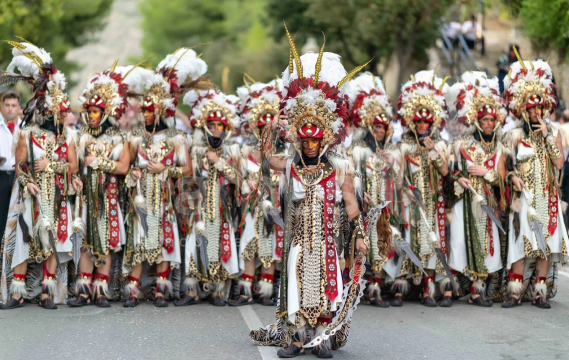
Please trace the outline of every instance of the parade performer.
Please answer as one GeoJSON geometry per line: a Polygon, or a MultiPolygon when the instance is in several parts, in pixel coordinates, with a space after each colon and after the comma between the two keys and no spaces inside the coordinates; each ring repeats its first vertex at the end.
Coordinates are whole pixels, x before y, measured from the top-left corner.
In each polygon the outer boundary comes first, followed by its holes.
{"type": "MultiPolygon", "coordinates": [[[[440,280],[440,289],[444,296],[439,306],[450,307],[452,303],[451,279],[445,276],[444,263],[445,259],[435,255],[435,248],[439,247],[445,256],[447,251],[445,228],[446,223],[445,202],[442,190],[442,179],[448,174],[447,155],[447,144],[441,137],[439,132],[449,117],[444,96],[448,89],[445,81],[437,77],[434,71],[420,71],[402,86],[398,104],[398,112],[402,125],[406,127],[399,146],[404,185],[403,199],[405,207],[405,238],[410,244],[412,250],[418,256],[427,275],[423,276],[422,271],[408,257],[404,260],[401,272],[412,278],[415,285],[424,284],[422,303],[429,307],[436,307],[435,296],[435,282],[440,280]]],[[[403,296],[408,286],[405,279],[398,279],[394,284],[395,297],[403,296]]]]}
{"type": "Polygon", "coordinates": [[[509,298],[503,302],[502,307],[509,308],[521,305],[523,298],[532,300],[532,305],[545,309],[552,307],[546,299],[555,295],[555,268],[553,264],[563,261],[567,254],[568,237],[562,214],[558,180],[560,171],[564,163],[564,148],[568,146],[568,137],[549,122],[549,113],[557,104],[550,66],[544,61],[520,61],[511,65],[511,72],[505,80],[506,95],[510,111],[516,119],[516,127],[508,132],[505,138],[505,144],[511,155],[506,161],[507,173],[506,180],[512,187],[511,212],[509,216],[508,252],[507,260],[509,298]],[[525,290],[527,296],[522,296],[525,290]]]}
{"type": "MultiPolygon", "coordinates": [[[[271,175],[271,190],[255,209],[251,207],[251,202],[245,203],[245,214],[241,214],[245,221],[241,235],[239,252],[240,256],[239,262],[242,273],[239,280],[240,296],[228,304],[234,306],[239,306],[253,303],[253,287],[257,262],[262,266],[259,280],[256,284],[256,292],[259,297],[259,303],[268,306],[274,305],[273,294],[273,285],[276,262],[281,260],[283,248],[284,229],[274,222],[274,216],[280,217],[280,195],[278,189],[280,172],[272,170],[271,175]]],[[[252,135],[257,141],[242,146],[242,153],[245,164],[245,178],[242,184],[242,193],[245,199],[258,184],[260,164],[253,158],[252,153],[261,136],[264,127],[271,124],[279,110],[280,97],[277,79],[269,83],[253,83],[236,89],[242,104],[240,112],[243,121],[248,123],[248,128],[252,135]]],[[[285,149],[280,142],[280,149],[285,149]]]]}
{"type": "MultiPolygon", "coordinates": [[[[265,161],[270,161],[270,167],[285,174],[279,190],[283,195],[284,219],[285,228],[282,275],[276,324],[251,332],[251,339],[260,344],[285,346],[277,352],[280,357],[294,357],[305,353],[305,347],[313,347],[312,353],[321,358],[331,358],[331,349],[337,349],[346,343],[352,314],[364,290],[363,263],[369,243],[356,195],[357,190],[361,197],[361,186],[350,160],[337,154],[346,134],[345,126],[348,116],[348,99],[343,87],[363,66],[347,74],[337,54],[324,53],[324,45],[319,54],[307,53],[300,58],[293,40],[287,30],[291,51],[289,66],[283,73],[282,96],[281,106],[288,119],[285,136],[292,152],[287,155],[271,155],[274,135],[267,134],[254,158],[262,163],[263,177],[271,176],[265,167],[265,161]],[[352,268],[353,279],[343,287],[342,266],[352,268]]],[[[257,190],[261,199],[270,184],[263,178],[257,190]]]]}
{"type": "Polygon", "coordinates": [[[139,304],[140,278],[144,260],[151,265],[156,264],[155,307],[168,307],[166,298],[172,294],[172,283],[170,279],[170,268],[180,266],[181,262],[180,240],[176,208],[173,206],[177,179],[191,175],[192,170],[186,133],[175,129],[175,114],[178,98],[186,88],[192,87],[199,83],[208,68],[205,62],[197,57],[193,49],[181,48],[158,63],[156,72],[147,82],[141,108],[143,116],[143,124],[132,131],[130,139],[130,156],[134,166],[126,178],[127,185],[135,191],[134,201],[125,249],[125,267],[129,273],[126,291],[128,298],[123,307],[135,307],[139,304]]]}
{"type": "Polygon", "coordinates": [[[70,307],[78,307],[92,304],[90,294],[98,307],[109,307],[108,296],[112,253],[119,252],[126,243],[126,236],[123,213],[119,204],[120,194],[123,190],[124,177],[130,169],[130,157],[127,136],[119,127],[118,122],[127,108],[129,93],[140,94],[144,93],[143,84],[154,74],[151,70],[130,66],[115,66],[95,76],[89,80],[80,100],[82,110],[81,114],[84,124],[78,136],[78,155],[85,178],[84,201],[76,201],[76,218],[74,222],[74,231],[81,232],[82,243],[75,245],[83,247],[76,284],[77,298],[69,302],[70,307]],[[93,279],[93,266],[97,268],[93,279]]]}
{"type": "Polygon", "coordinates": [[[389,303],[381,298],[381,284],[387,274],[391,282],[399,275],[395,260],[395,251],[391,243],[392,232],[397,238],[401,236],[396,227],[390,226],[390,218],[396,208],[401,181],[400,167],[391,154],[398,151],[391,141],[393,129],[391,124],[394,114],[391,104],[380,78],[368,73],[364,73],[350,81],[350,116],[354,129],[351,145],[347,150],[347,154],[352,158],[356,169],[361,175],[365,199],[368,204],[368,210],[386,201],[391,202],[384,210],[379,220],[378,229],[370,232],[370,248],[368,254],[368,260],[371,264],[372,273],[365,300],[371,305],[379,307],[389,307],[389,303]]]}
{"type": "Polygon", "coordinates": [[[11,200],[10,213],[4,236],[2,276],[2,292],[5,303],[2,309],[13,309],[24,305],[24,298],[37,298],[36,280],[42,279],[39,305],[45,309],[57,309],[56,303],[65,302],[67,295],[67,268],[65,263],[71,258],[68,254],[74,250],[70,238],[72,231],[72,210],[67,196],[82,189],[82,184],[77,175],[78,168],[75,145],[76,133],[62,125],[69,110],[69,100],[65,93],[66,81],[64,74],[56,69],[48,52],[25,41],[20,43],[9,41],[13,48],[13,58],[5,74],[0,75],[0,84],[12,84],[20,80],[33,84],[34,95],[25,108],[22,128],[14,134],[14,138],[17,181],[14,185],[11,200]],[[20,74],[13,73],[16,68],[20,74]]]}
{"type": "Polygon", "coordinates": [[[188,238],[185,251],[185,260],[187,295],[175,305],[191,305],[200,301],[198,281],[204,282],[204,290],[212,292],[209,300],[212,305],[225,306],[225,294],[226,280],[231,276],[239,273],[238,257],[235,233],[240,217],[240,182],[243,166],[239,144],[230,140],[234,129],[239,126],[238,109],[236,102],[232,98],[217,90],[199,90],[188,92],[184,97],[184,104],[192,107],[191,120],[196,120],[196,128],[193,134],[192,159],[193,173],[203,185],[202,201],[194,215],[192,232],[188,238]]]}
{"type": "Polygon", "coordinates": [[[449,104],[456,107],[456,117],[451,121],[456,123],[457,137],[451,146],[451,162],[450,166],[452,187],[450,193],[454,193],[455,201],[452,212],[452,222],[450,226],[450,244],[449,265],[462,273],[471,280],[469,304],[486,307],[492,306],[492,301],[485,298],[486,292],[485,282],[489,274],[496,272],[502,268],[500,238],[499,230],[502,226],[500,222],[500,204],[505,205],[503,180],[506,174],[505,161],[505,149],[501,142],[502,133],[501,129],[507,114],[501,103],[497,78],[488,79],[485,72],[467,72],[462,75],[461,81],[452,86],[447,97],[449,104]],[[483,211],[482,206],[493,212],[493,216],[483,211]]]}

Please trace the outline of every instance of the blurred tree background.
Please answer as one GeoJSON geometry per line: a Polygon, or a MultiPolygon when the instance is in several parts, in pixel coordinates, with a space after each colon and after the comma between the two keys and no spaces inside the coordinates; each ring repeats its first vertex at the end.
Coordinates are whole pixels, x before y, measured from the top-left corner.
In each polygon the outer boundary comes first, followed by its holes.
{"type": "MultiPolygon", "coordinates": [[[[113,0],[0,0],[0,32],[3,40],[18,40],[12,35],[18,35],[43,48],[50,52],[56,66],[65,73],[70,74],[78,65],[65,59],[67,52],[71,49],[83,45],[90,40],[89,34],[105,25],[105,20],[109,12],[113,0]]],[[[4,43],[0,48],[0,67],[4,69],[12,58],[12,47],[4,43]]]]}

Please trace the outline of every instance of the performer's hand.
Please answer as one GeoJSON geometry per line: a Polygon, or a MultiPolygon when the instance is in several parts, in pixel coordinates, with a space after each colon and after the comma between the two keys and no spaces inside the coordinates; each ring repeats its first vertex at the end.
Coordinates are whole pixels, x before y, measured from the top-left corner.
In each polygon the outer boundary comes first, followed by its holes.
{"type": "Polygon", "coordinates": [[[470,180],[467,178],[463,177],[458,179],[458,183],[465,189],[469,189],[468,188],[473,185],[472,184],[470,180]]]}
{"type": "Polygon", "coordinates": [[[429,150],[429,151],[434,149],[435,147],[435,145],[431,138],[427,137],[423,139],[423,143],[426,149],[429,150]]]}
{"type": "Polygon", "coordinates": [[[38,172],[43,172],[49,164],[50,163],[49,160],[43,157],[40,159],[35,161],[35,171],[38,172]]]}
{"type": "Polygon", "coordinates": [[[247,183],[248,185],[251,190],[255,188],[257,185],[257,183],[255,181],[251,180],[247,180],[247,183]]]}
{"type": "Polygon", "coordinates": [[[482,177],[489,171],[486,167],[480,165],[474,164],[467,168],[467,170],[470,175],[482,177]]]}
{"type": "Polygon", "coordinates": [[[513,177],[512,180],[512,182],[515,188],[518,192],[521,192],[525,187],[525,185],[523,181],[518,177],[513,177]]]}
{"type": "Polygon", "coordinates": [[[364,239],[362,238],[357,238],[356,243],[356,251],[362,251],[363,253],[367,253],[367,247],[364,243],[364,239]]]}
{"type": "Polygon", "coordinates": [[[150,162],[148,164],[148,171],[153,174],[158,174],[165,170],[165,165],[160,162],[152,160],[150,160],[150,162]]]}
{"type": "Polygon", "coordinates": [[[85,166],[90,167],[93,162],[93,161],[97,159],[97,157],[93,156],[87,156],[84,161],[85,165],[85,166]]]}
{"type": "Polygon", "coordinates": [[[132,170],[130,174],[132,179],[136,181],[137,180],[141,178],[141,170],[137,169],[138,170],[132,170]]]}
{"type": "Polygon", "coordinates": [[[40,190],[38,186],[32,183],[28,183],[27,186],[29,192],[34,196],[40,193],[40,190]]]}
{"type": "Polygon", "coordinates": [[[391,167],[392,167],[394,163],[394,158],[391,156],[392,155],[386,152],[383,152],[382,155],[383,160],[391,167]]]}
{"type": "Polygon", "coordinates": [[[83,185],[81,180],[76,178],[72,180],[72,184],[76,192],[81,192],[83,185]]]}
{"type": "Polygon", "coordinates": [[[273,121],[272,125],[273,129],[275,129],[279,126],[284,127],[288,124],[288,116],[283,114],[280,114],[278,118],[278,121],[273,121]]]}
{"type": "Polygon", "coordinates": [[[371,199],[372,200],[370,195],[366,192],[364,194],[363,200],[366,205],[368,205],[371,203],[371,199]]]}
{"type": "Polygon", "coordinates": [[[545,138],[548,134],[547,125],[545,122],[540,120],[539,124],[532,124],[533,131],[539,131],[541,132],[543,137],[545,138]]]}
{"type": "Polygon", "coordinates": [[[210,164],[211,163],[217,163],[215,162],[219,161],[219,157],[215,152],[209,151],[205,154],[210,164]]]}

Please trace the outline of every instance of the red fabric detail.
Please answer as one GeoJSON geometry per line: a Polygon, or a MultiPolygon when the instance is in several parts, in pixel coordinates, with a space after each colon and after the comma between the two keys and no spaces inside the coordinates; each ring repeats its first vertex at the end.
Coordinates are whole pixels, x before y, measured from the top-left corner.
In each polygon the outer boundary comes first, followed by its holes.
{"type": "Polygon", "coordinates": [[[50,277],[55,278],[55,274],[49,272],[47,268],[47,262],[44,262],[43,265],[43,279],[47,278],[45,277],[50,277]]]}
{"type": "Polygon", "coordinates": [[[558,195],[558,190],[556,186],[552,186],[554,187],[549,187],[549,217],[548,232],[550,236],[556,231],[557,227],[557,223],[559,211],[558,206],[559,208],[558,195]]]}
{"type": "Polygon", "coordinates": [[[394,258],[394,257],[396,253],[395,249],[391,249],[390,253],[388,255],[388,259],[390,259],[394,258]]]}
{"type": "MultiPolygon", "coordinates": [[[[105,102],[99,95],[95,94],[88,99],[85,106],[88,108],[88,107],[92,106],[97,107],[104,110],[106,106],[106,104],[105,102]]],[[[64,111],[66,110],[61,110],[64,111]]]]}
{"type": "Polygon", "coordinates": [[[546,282],[547,281],[546,277],[536,277],[536,278],[535,282],[538,283],[542,281],[546,282]]]}
{"type": "Polygon", "coordinates": [[[493,119],[497,119],[497,115],[496,110],[494,107],[490,106],[483,106],[477,113],[477,118],[479,119],[487,115],[491,115],[495,118],[493,119]]]}
{"type": "Polygon", "coordinates": [[[330,301],[334,300],[338,294],[338,284],[336,262],[336,248],[333,235],[334,231],[333,227],[334,221],[334,213],[336,190],[336,185],[335,170],[326,178],[321,180],[319,184],[324,188],[324,235],[326,247],[325,250],[325,254],[326,280],[325,291],[330,301]]]}
{"type": "Polygon", "coordinates": [[[169,266],[165,271],[158,273],[157,274],[158,277],[167,278],[165,279],[169,278],[170,270],[169,266]]]}
{"type": "Polygon", "coordinates": [[[217,121],[221,122],[224,126],[227,126],[227,120],[224,114],[219,111],[214,111],[209,114],[206,121],[208,122],[211,121],[217,121]]]}
{"type": "Polygon", "coordinates": [[[520,140],[520,143],[524,146],[529,148],[533,147],[529,144],[528,144],[522,140],[520,140]]]}
{"type": "Polygon", "coordinates": [[[514,273],[511,269],[508,274],[508,280],[518,280],[522,282],[523,282],[523,274],[518,274],[514,273]]]}
{"type": "Polygon", "coordinates": [[[374,278],[376,283],[379,285],[382,283],[382,278],[378,277],[376,277],[374,278]]]}
{"type": "Polygon", "coordinates": [[[434,283],[435,279],[434,276],[430,277],[426,276],[422,278],[424,279],[423,280],[424,288],[423,290],[424,294],[428,294],[429,293],[429,289],[428,286],[429,280],[434,283]]]}
{"type": "Polygon", "coordinates": [[[98,272],[95,272],[95,276],[94,277],[95,281],[98,280],[103,280],[107,282],[109,282],[109,276],[102,274],[98,272]]]}
{"type": "Polygon", "coordinates": [[[274,275],[272,274],[265,273],[261,273],[260,275],[260,279],[263,280],[270,281],[270,282],[274,281],[274,275]]]}
{"type": "Polygon", "coordinates": [[[120,233],[119,224],[118,207],[119,201],[118,196],[117,181],[117,176],[113,174],[109,174],[109,185],[107,189],[108,211],[109,240],[109,244],[112,249],[116,249],[119,245],[119,237],[120,233]]]}
{"type": "MultiPolygon", "coordinates": [[[[57,231],[57,238],[59,242],[64,243],[67,239],[69,229],[69,225],[71,222],[68,216],[68,204],[66,194],[64,194],[65,180],[64,176],[61,174],[57,174],[54,176],[55,180],[55,185],[59,187],[60,192],[64,195],[61,204],[57,204],[59,211],[58,210],[57,231]]],[[[58,162],[68,162],[68,146],[65,141],[61,146],[56,149],[54,153],[58,155],[58,162]]]]}
{"type": "Polygon", "coordinates": [[[242,274],[241,277],[242,280],[251,281],[251,282],[254,281],[254,276],[246,274],[242,274]]]}
{"type": "Polygon", "coordinates": [[[322,316],[317,318],[317,323],[319,323],[325,326],[331,323],[331,317],[324,317],[322,316]]]}
{"type": "Polygon", "coordinates": [[[472,159],[468,154],[465,149],[461,147],[460,150],[461,156],[466,160],[471,162],[475,162],[472,159]]]}
{"type": "MultiPolygon", "coordinates": [[[[437,213],[436,219],[439,232],[440,243],[442,251],[445,255],[447,254],[446,241],[445,242],[446,236],[446,220],[445,203],[444,196],[440,192],[436,201],[437,205],[436,208],[437,213]]],[[[439,177],[439,188],[442,188],[442,184],[443,180],[442,177],[439,177]]]]}
{"type": "MultiPolygon", "coordinates": [[[[227,263],[231,257],[231,242],[230,227],[228,223],[223,215],[224,210],[223,206],[220,206],[220,215],[222,223],[221,230],[221,239],[220,257],[223,262],[227,263]]],[[[223,175],[220,175],[220,187],[224,186],[223,181],[223,175]]]]}
{"type": "Polygon", "coordinates": [[[14,279],[22,281],[24,281],[26,276],[25,274],[18,274],[14,273],[13,275],[14,279]]]}
{"type": "MultiPolygon", "coordinates": [[[[90,273],[88,273],[80,272],[79,276],[82,278],[86,277],[91,278],[92,278],[92,274],[90,273]]],[[[98,274],[97,272],[96,274],[98,274]]]]}
{"type": "Polygon", "coordinates": [[[298,134],[299,138],[303,139],[307,138],[322,139],[323,137],[323,130],[318,127],[314,124],[310,124],[310,126],[306,125],[302,126],[300,130],[298,130],[298,134]]]}
{"type": "Polygon", "coordinates": [[[408,156],[405,157],[406,161],[407,161],[416,166],[419,166],[419,164],[408,156]]]}
{"type": "Polygon", "coordinates": [[[253,158],[251,154],[249,154],[248,159],[250,161],[257,165],[259,165],[259,163],[253,158]]]}
{"type": "Polygon", "coordinates": [[[143,102],[142,109],[143,111],[147,110],[153,112],[155,111],[155,108],[154,103],[151,103],[151,105],[147,106],[144,105],[144,100],[143,102]]]}
{"type": "MultiPolygon", "coordinates": [[[[274,223],[275,233],[276,243],[275,250],[275,254],[277,258],[282,258],[283,249],[284,247],[284,229],[278,225],[274,223]]],[[[274,196],[275,200],[275,206],[276,210],[281,211],[281,204],[280,200],[279,191],[276,187],[274,196]]]]}
{"type": "Polygon", "coordinates": [[[128,281],[131,282],[136,282],[138,288],[140,286],[140,282],[138,278],[132,276],[128,276],[128,281]]]}

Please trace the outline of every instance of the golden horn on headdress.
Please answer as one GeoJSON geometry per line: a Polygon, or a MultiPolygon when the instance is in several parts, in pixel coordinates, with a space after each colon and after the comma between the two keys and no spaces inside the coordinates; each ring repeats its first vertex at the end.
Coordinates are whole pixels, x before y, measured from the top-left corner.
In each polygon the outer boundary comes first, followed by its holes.
{"type": "Polygon", "coordinates": [[[225,66],[222,71],[221,87],[223,92],[227,94],[229,82],[229,76],[230,70],[228,66],[225,66]]]}
{"type": "Polygon", "coordinates": [[[515,55],[517,59],[520,63],[524,71],[527,71],[527,68],[526,68],[524,63],[519,54],[516,46],[513,46],[513,48],[515,55]]]}
{"type": "Polygon", "coordinates": [[[411,81],[415,82],[415,78],[413,74],[411,74],[410,77],[411,81]]]}
{"type": "Polygon", "coordinates": [[[110,71],[112,74],[115,70],[119,60],[117,57],[117,59],[113,64],[110,69],[110,71]]]}
{"type": "Polygon", "coordinates": [[[257,83],[256,82],[249,74],[245,73],[244,72],[244,76],[247,77],[248,80],[253,83],[257,83]]]}
{"type": "Polygon", "coordinates": [[[533,70],[535,70],[535,68],[531,60],[528,59],[528,63],[529,62],[532,69],[533,70]]]}
{"type": "Polygon", "coordinates": [[[294,70],[293,57],[292,49],[290,49],[289,52],[289,75],[293,75],[292,74],[294,70]]]}
{"type": "Polygon", "coordinates": [[[303,72],[302,65],[300,59],[294,40],[289,32],[285,22],[283,21],[291,50],[297,69],[297,74],[299,79],[303,78],[303,72]]]}
{"type": "Polygon", "coordinates": [[[202,58],[200,57],[204,54],[202,53],[199,54],[195,57],[198,58],[202,58]]]}
{"type": "Polygon", "coordinates": [[[439,65],[438,62],[433,71],[432,84],[434,85],[436,77],[436,72],[439,65]]]}
{"type": "Polygon", "coordinates": [[[133,70],[137,67],[141,66],[142,65],[147,61],[151,59],[154,56],[151,56],[141,61],[135,65],[128,71],[127,72],[122,78],[123,81],[130,73],[133,70]]]}
{"type": "Polygon", "coordinates": [[[546,61],[547,64],[549,64],[550,56],[549,56],[546,61]]]}
{"type": "Polygon", "coordinates": [[[16,35],[13,35],[17,38],[24,42],[26,42],[32,45],[37,46],[35,45],[31,42],[27,40],[20,36],[16,35]]]}
{"type": "Polygon", "coordinates": [[[371,62],[373,59],[373,58],[369,60],[369,61],[362,65],[357,67],[354,69],[349,73],[338,83],[337,88],[339,89],[342,85],[348,81],[355,75],[371,62]]]}
{"type": "Polygon", "coordinates": [[[445,77],[442,81],[441,85],[439,87],[439,91],[442,91],[444,85],[449,78],[449,76],[445,76],[445,77]]]}
{"type": "Polygon", "coordinates": [[[510,81],[512,80],[511,75],[511,70],[509,70],[507,75],[510,81]]]}
{"type": "Polygon", "coordinates": [[[23,55],[25,56],[35,63],[38,68],[40,73],[42,73],[41,67],[42,65],[42,61],[38,56],[33,53],[29,52],[25,52],[26,46],[21,43],[15,42],[16,41],[5,40],[7,43],[21,51],[22,51],[23,55]]]}
{"type": "Polygon", "coordinates": [[[323,43],[319,52],[317,60],[315,67],[314,84],[315,87],[318,84],[319,74],[321,70],[321,66],[323,54],[325,46],[326,40],[324,32],[322,32],[323,36],[323,43]]]}
{"type": "Polygon", "coordinates": [[[246,78],[246,74],[244,73],[243,77],[243,81],[245,85],[248,90],[248,93],[251,94],[252,92],[251,88],[250,87],[249,83],[246,78]]]}

